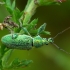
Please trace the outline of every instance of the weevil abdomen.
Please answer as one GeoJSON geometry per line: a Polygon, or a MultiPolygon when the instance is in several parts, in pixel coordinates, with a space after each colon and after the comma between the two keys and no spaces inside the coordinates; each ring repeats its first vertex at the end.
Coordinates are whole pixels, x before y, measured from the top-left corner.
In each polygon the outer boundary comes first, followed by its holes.
{"type": "Polygon", "coordinates": [[[1,40],[3,44],[5,44],[8,48],[15,49],[19,49],[28,50],[32,48],[33,40],[31,36],[25,35],[18,35],[18,37],[13,39],[12,38],[12,34],[7,34],[9,35],[5,35],[4,38],[3,36],[1,40]]]}

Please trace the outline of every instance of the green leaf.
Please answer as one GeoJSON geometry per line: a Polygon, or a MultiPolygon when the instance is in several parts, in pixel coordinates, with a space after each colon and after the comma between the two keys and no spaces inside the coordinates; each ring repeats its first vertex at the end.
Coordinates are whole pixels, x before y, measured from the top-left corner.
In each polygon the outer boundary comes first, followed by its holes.
{"type": "Polygon", "coordinates": [[[28,0],[27,5],[26,3],[25,11],[27,9],[32,0],[28,0]]]}
{"type": "Polygon", "coordinates": [[[12,17],[15,23],[16,21],[17,25],[19,22],[20,16],[21,18],[21,13],[19,9],[17,8],[13,10],[13,12],[12,17]]]}
{"type": "Polygon", "coordinates": [[[42,34],[50,35],[52,34],[48,31],[43,31],[42,34]]]}
{"type": "Polygon", "coordinates": [[[40,6],[44,6],[51,5],[60,5],[60,3],[53,1],[41,0],[38,1],[38,2],[40,6]]]}
{"type": "Polygon", "coordinates": [[[45,29],[46,27],[46,23],[45,23],[39,27],[38,30],[37,35],[41,34],[45,29]]]}
{"type": "Polygon", "coordinates": [[[17,7],[15,10],[15,15],[17,20],[19,20],[20,16],[21,18],[21,13],[19,9],[17,7]]]}
{"type": "Polygon", "coordinates": [[[5,2],[7,6],[11,8],[11,0],[6,0],[6,2],[5,2]]]}
{"type": "Polygon", "coordinates": [[[18,23],[18,21],[16,15],[17,15],[15,10],[14,9],[12,17],[14,21],[14,22],[18,23]]]}
{"type": "Polygon", "coordinates": [[[1,57],[4,55],[6,46],[3,44],[1,44],[1,50],[0,48],[1,52],[0,50],[1,53],[1,57]]]}
{"type": "Polygon", "coordinates": [[[15,59],[11,62],[11,63],[8,68],[16,68],[28,66],[31,62],[32,64],[32,60],[20,60],[17,58],[15,59]]]}
{"type": "Polygon", "coordinates": [[[2,60],[0,58],[0,70],[3,70],[2,64],[2,60]]]}
{"type": "Polygon", "coordinates": [[[21,17],[20,15],[21,19],[24,19],[22,18],[24,15],[24,10],[21,12],[20,13],[21,17]]]}
{"type": "Polygon", "coordinates": [[[2,0],[5,2],[6,2],[6,0],[2,0]]]}
{"type": "Polygon", "coordinates": [[[21,32],[25,33],[26,34],[30,35],[30,34],[26,28],[24,26],[21,30],[21,32]]]}
{"type": "Polygon", "coordinates": [[[6,6],[9,13],[12,15],[13,12],[11,8],[7,6],[6,6]]]}
{"type": "Polygon", "coordinates": [[[18,23],[17,15],[14,9],[13,13],[12,18],[15,23],[18,23]]]}
{"type": "Polygon", "coordinates": [[[16,9],[15,8],[15,0],[14,0],[12,4],[12,10],[16,9]]]}
{"type": "Polygon", "coordinates": [[[2,58],[2,65],[5,69],[8,65],[7,65],[10,55],[11,57],[11,54],[13,50],[11,49],[6,52],[5,53],[2,58]]]}
{"type": "Polygon", "coordinates": [[[27,28],[29,31],[35,28],[36,25],[38,21],[38,17],[37,19],[35,19],[29,24],[27,28]]]}

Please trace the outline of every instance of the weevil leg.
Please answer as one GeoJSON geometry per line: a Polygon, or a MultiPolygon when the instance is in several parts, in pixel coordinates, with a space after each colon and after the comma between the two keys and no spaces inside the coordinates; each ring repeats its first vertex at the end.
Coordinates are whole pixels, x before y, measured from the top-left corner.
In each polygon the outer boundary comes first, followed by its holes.
{"type": "Polygon", "coordinates": [[[42,34],[40,33],[44,31],[46,27],[46,23],[45,23],[39,27],[38,30],[37,35],[42,34]]]}

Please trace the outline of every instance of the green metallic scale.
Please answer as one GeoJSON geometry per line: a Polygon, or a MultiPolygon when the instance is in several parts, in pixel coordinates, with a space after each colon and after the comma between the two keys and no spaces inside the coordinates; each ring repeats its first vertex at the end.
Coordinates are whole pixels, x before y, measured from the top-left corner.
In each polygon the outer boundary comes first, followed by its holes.
{"type": "Polygon", "coordinates": [[[29,35],[22,34],[22,35],[18,33],[12,34],[14,35],[10,34],[3,36],[1,40],[3,44],[7,46],[7,48],[15,49],[19,49],[26,50],[32,49],[32,47],[36,47],[36,48],[40,47],[44,45],[48,45],[48,43],[53,42],[53,39],[52,38],[48,38],[47,40],[47,38],[43,38],[38,35],[43,31],[44,31],[45,27],[46,27],[46,23],[45,23],[39,27],[38,31],[37,36],[33,37],[31,37],[29,33],[25,27],[24,29],[29,35]]]}

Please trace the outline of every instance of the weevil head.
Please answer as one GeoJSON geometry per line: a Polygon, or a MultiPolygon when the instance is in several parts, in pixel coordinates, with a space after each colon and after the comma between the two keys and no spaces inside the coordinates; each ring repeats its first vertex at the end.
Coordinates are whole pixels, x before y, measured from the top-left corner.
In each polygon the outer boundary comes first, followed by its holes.
{"type": "Polygon", "coordinates": [[[53,38],[43,38],[42,40],[44,45],[48,45],[48,44],[53,42],[53,38]]]}
{"type": "Polygon", "coordinates": [[[52,39],[51,37],[47,39],[49,43],[53,43],[54,42],[53,37],[52,39]]]}

